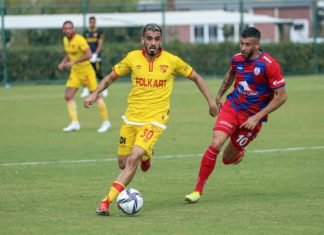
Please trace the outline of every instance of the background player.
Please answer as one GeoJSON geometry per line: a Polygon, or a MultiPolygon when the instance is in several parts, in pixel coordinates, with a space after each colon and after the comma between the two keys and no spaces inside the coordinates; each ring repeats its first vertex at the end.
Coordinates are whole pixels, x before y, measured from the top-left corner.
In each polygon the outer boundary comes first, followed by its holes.
{"type": "Polygon", "coordinates": [[[131,73],[132,85],[132,89],[128,97],[128,105],[123,121],[120,132],[120,139],[118,147],[118,160],[121,171],[116,180],[112,185],[107,197],[104,198],[97,209],[98,215],[109,215],[109,205],[128,184],[130,183],[134,176],[138,165],[141,161],[141,169],[146,172],[150,166],[150,159],[152,156],[152,148],[166,127],[166,123],[169,117],[169,102],[175,76],[180,75],[188,78],[195,83],[208,102],[210,115],[215,116],[217,111],[216,103],[212,97],[203,79],[193,70],[191,66],[178,57],[162,50],[162,29],[156,24],[149,24],[144,27],[141,40],[144,48],[130,52],[126,57],[113,67],[113,71],[102,80],[98,87],[84,102],[85,107],[90,107],[95,100],[98,94],[109,86],[117,79],[121,76],[131,73]]]}
{"type": "Polygon", "coordinates": [[[230,141],[223,153],[223,163],[227,165],[239,163],[244,155],[244,149],[257,135],[261,129],[262,125],[267,119],[267,115],[283,105],[287,98],[286,92],[284,87],[285,83],[279,64],[269,55],[260,49],[260,41],[261,35],[258,29],[252,27],[248,27],[242,32],[240,42],[240,52],[232,57],[231,67],[226,74],[222,84],[217,94],[216,101],[218,108],[221,108],[219,116],[213,129],[214,130],[212,142],[203,155],[201,163],[196,186],[193,193],[185,196],[185,201],[192,203],[196,202],[200,199],[205,183],[215,167],[217,156],[226,140],[230,137],[230,141]],[[234,90],[228,95],[224,105],[221,99],[234,81],[234,90]]]}
{"type": "MultiPolygon", "coordinates": [[[[103,31],[97,28],[96,25],[96,19],[94,16],[90,16],[92,17],[89,17],[89,28],[85,31],[83,35],[88,43],[90,47],[92,54],[92,58],[91,56],[90,62],[95,70],[97,79],[100,81],[103,79],[101,68],[102,68],[102,58],[100,53],[103,47],[104,35],[103,31]]],[[[83,98],[88,96],[89,95],[89,91],[86,86],[85,88],[84,86],[82,94],[79,96],[83,98]]],[[[104,96],[105,98],[108,94],[108,90],[107,89],[102,92],[103,97],[104,96]]]]}
{"type": "MultiPolygon", "coordinates": [[[[67,103],[68,111],[70,117],[72,121],[70,125],[63,129],[64,132],[76,131],[80,130],[80,125],[78,120],[77,109],[76,104],[74,100],[74,96],[80,86],[83,85],[87,87],[91,92],[97,88],[97,82],[95,72],[89,61],[92,55],[92,54],[86,41],[82,36],[76,33],[72,21],[65,21],[63,25],[64,38],[63,39],[64,49],[66,54],[61,62],[58,66],[59,70],[62,71],[66,68],[66,69],[70,69],[70,73],[69,78],[66,84],[65,95],[65,99],[67,103]]],[[[111,127],[110,123],[108,119],[108,115],[104,101],[100,96],[95,100],[98,105],[100,114],[103,122],[101,126],[98,130],[98,132],[105,132],[111,127]]]]}

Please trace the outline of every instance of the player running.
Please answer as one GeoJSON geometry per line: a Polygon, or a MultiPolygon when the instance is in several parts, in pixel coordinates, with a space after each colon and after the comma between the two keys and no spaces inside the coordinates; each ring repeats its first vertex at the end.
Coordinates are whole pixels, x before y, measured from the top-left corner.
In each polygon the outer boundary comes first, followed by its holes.
{"type": "MultiPolygon", "coordinates": [[[[59,65],[58,64],[58,68],[61,72],[65,69],[70,69],[70,73],[69,78],[66,84],[65,97],[67,104],[68,112],[70,117],[72,121],[70,125],[63,129],[64,132],[76,131],[80,130],[80,125],[78,120],[77,109],[74,99],[75,94],[80,86],[83,85],[87,87],[91,92],[97,88],[97,82],[95,72],[89,61],[92,56],[89,46],[85,39],[80,35],[76,34],[73,23],[70,21],[65,21],[63,24],[63,31],[65,36],[63,40],[64,48],[66,54],[59,65]]],[[[99,133],[107,131],[110,127],[110,123],[108,119],[108,113],[104,101],[101,97],[97,97],[96,102],[98,105],[101,118],[103,122],[101,126],[98,130],[99,133]]]]}
{"type": "Polygon", "coordinates": [[[216,99],[217,106],[221,109],[214,128],[212,143],[207,149],[202,158],[196,186],[193,193],[185,196],[185,201],[191,203],[197,202],[201,197],[205,183],[212,172],[216,164],[217,157],[225,141],[230,137],[230,141],[223,153],[222,157],[224,165],[233,164],[238,164],[244,155],[244,150],[249,143],[255,138],[260,131],[262,126],[262,122],[267,121],[268,114],[272,112],[284,104],[287,98],[285,88],[285,82],[279,64],[269,55],[260,49],[260,39],[261,35],[258,29],[252,27],[248,27],[242,32],[240,42],[240,52],[232,57],[231,67],[226,74],[222,84],[218,92],[216,99]],[[226,101],[223,103],[221,98],[229,88],[234,83],[234,89],[227,97],[226,101]]]}
{"type": "Polygon", "coordinates": [[[120,132],[120,138],[118,148],[118,160],[121,171],[117,178],[113,183],[107,196],[102,200],[97,209],[97,215],[109,215],[109,206],[131,181],[135,175],[138,164],[141,163],[141,169],[146,172],[150,167],[150,160],[152,156],[152,148],[166,127],[166,124],[169,117],[169,102],[175,76],[178,75],[188,78],[194,82],[205,97],[209,106],[209,112],[212,116],[216,116],[217,110],[216,103],[212,97],[203,79],[193,69],[193,68],[178,57],[162,49],[162,31],[159,25],[155,24],[147,24],[143,29],[141,40],[144,48],[130,52],[126,57],[113,67],[113,71],[102,80],[97,89],[83,102],[86,108],[90,107],[96,99],[98,94],[112,84],[116,79],[130,73],[132,82],[132,89],[128,97],[128,106],[125,115],[122,117],[123,121],[120,132]]]}

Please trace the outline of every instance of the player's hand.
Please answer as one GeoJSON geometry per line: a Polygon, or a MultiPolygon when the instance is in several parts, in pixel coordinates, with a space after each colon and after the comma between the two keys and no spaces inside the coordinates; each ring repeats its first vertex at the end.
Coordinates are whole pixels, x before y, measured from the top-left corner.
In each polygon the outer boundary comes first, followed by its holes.
{"type": "Polygon", "coordinates": [[[86,108],[90,108],[94,103],[97,99],[97,94],[95,94],[94,92],[92,93],[87,97],[84,99],[84,107],[86,108]]]}
{"type": "Polygon", "coordinates": [[[216,100],[217,110],[217,112],[218,114],[223,106],[223,102],[220,97],[217,97],[216,100]]]}
{"type": "Polygon", "coordinates": [[[59,65],[58,63],[58,69],[62,72],[64,69],[64,63],[60,63],[59,65]]]}
{"type": "Polygon", "coordinates": [[[215,101],[213,101],[212,105],[211,103],[209,109],[209,113],[212,117],[216,117],[218,114],[218,109],[217,105],[215,101]]]}
{"type": "Polygon", "coordinates": [[[89,61],[92,63],[95,63],[96,62],[98,57],[97,53],[93,53],[92,56],[89,61]]]}
{"type": "Polygon", "coordinates": [[[71,68],[74,64],[74,62],[69,61],[65,63],[64,66],[66,68],[71,68]]]}
{"type": "Polygon", "coordinates": [[[240,128],[245,128],[251,130],[252,130],[256,127],[260,120],[260,118],[256,115],[252,115],[254,116],[249,117],[245,122],[240,125],[240,128]]]}

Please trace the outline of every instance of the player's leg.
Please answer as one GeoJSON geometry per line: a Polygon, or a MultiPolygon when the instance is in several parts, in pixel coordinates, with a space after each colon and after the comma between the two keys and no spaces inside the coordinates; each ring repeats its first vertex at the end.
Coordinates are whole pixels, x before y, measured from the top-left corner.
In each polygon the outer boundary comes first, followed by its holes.
{"type": "MultiPolygon", "coordinates": [[[[136,126],[127,124],[123,122],[121,126],[120,132],[120,136],[118,146],[118,159],[119,169],[124,170],[126,166],[126,162],[128,157],[132,152],[132,147],[134,146],[136,134],[136,126]]],[[[109,215],[109,206],[110,204],[118,195],[125,187],[121,182],[115,181],[111,186],[106,197],[100,202],[99,206],[96,211],[98,215],[109,215]]]]}
{"type": "MultiPolygon", "coordinates": [[[[90,90],[89,89],[85,84],[83,87],[82,93],[80,95],[81,98],[84,98],[90,95],[90,90]]],[[[95,69],[95,65],[96,64],[92,63],[91,64],[93,68],[94,69],[95,69]]]]}
{"type": "Polygon", "coordinates": [[[260,122],[253,130],[243,129],[237,129],[235,133],[233,133],[231,137],[231,141],[229,143],[226,147],[223,154],[223,163],[226,165],[233,164],[237,164],[241,162],[245,153],[245,149],[249,143],[251,143],[260,131],[262,127],[263,126],[260,122]]]}
{"type": "Polygon", "coordinates": [[[145,172],[150,169],[151,165],[151,159],[153,155],[154,151],[154,146],[162,133],[164,129],[155,125],[151,124],[147,124],[147,125],[139,127],[137,133],[135,145],[142,147],[145,151],[145,153],[142,159],[141,160],[141,164],[140,166],[143,172],[145,172]]]}
{"type": "Polygon", "coordinates": [[[77,92],[79,85],[80,87],[80,82],[78,79],[76,74],[72,71],[68,80],[66,84],[66,87],[64,96],[65,100],[66,100],[68,113],[71,120],[71,121],[70,125],[62,129],[65,132],[77,131],[80,130],[80,125],[78,121],[77,108],[74,98],[76,92],[77,92]]]}
{"type": "Polygon", "coordinates": [[[223,162],[225,165],[234,164],[234,165],[240,163],[244,155],[244,149],[239,149],[233,145],[232,141],[230,141],[226,147],[222,155],[222,158],[223,162]]]}
{"type": "MultiPolygon", "coordinates": [[[[102,63],[101,61],[97,61],[97,62],[93,64],[96,74],[96,76],[99,82],[103,79],[102,72],[102,63]]],[[[108,95],[108,88],[106,89],[102,92],[103,97],[107,97],[108,95]]]]}
{"type": "Polygon", "coordinates": [[[83,87],[82,92],[80,95],[80,98],[84,98],[89,96],[90,93],[87,87],[83,87]]]}
{"type": "Polygon", "coordinates": [[[103,133],[107,131],[111,128],[111,124],[109,120],[109,117],[106,105],[103,98],[101,97],[99,97],[96,101],[96,102],[98,106],[100,115],[102,120],[102,124],[97,131],[99,133],[103,133]]]}
{"type": "MultiPolygon", "coordinates": [[[[96,101],[96,103],[97,103],[101,119],[102,119],[102,124],[97,131],[100,133],[102,133],[108,131],[111,127],[111,123],[110,123],[107,109],[106,105],[102,97],[100,95],[96,101]]],[[[84,83],[88,88],[91,94],[97,87],[97,83],[96,76],[95,72],[91,66],[85,75],[84,83]]]]}
{"type": "Polygon", "coordinates": [[[154,147],[150,147],[152,148],[149,151],[148,149],[149,154],[145,154],[143,157],[142,162],[141,160],[141,164],[140,166],[142,171],[145,172],[149,170],[151,166],[151,159],[154,153],[154,147]]]}
{"type": "Polygon", "coordinates": [[[116,199],[120,192],[122,192],[129,183],[130,183],[134,176],[136,172],[138,165],[143,157],[145,153],[144,149],[138,146],[134,146],[132,150],[132,152],[126,159],[126,161],[125,168],[121,171],[116,180],[112,185],[109,192],[107,197],[100,203],[98,208],[97,209],[97,214],[100,215],[109,215],[109,207],[110,203],[114,201],[116,199]]]}
{"type": "Polygon", "coordinates": [[[133,146],[135,145],[136,135],[137,129],[138,127],[134,125],[126,124],[124,121],[121,126],[118,147],[118,161],[119,167],[120,169],[124,169],[126,164],[127,157],[131,154],[133,146]]]}
{"type": "Polygon", "coordinates": [[[203,189],[209,177],[213,171],[216,165],[217,157],[223,145],[227,139],[228,138],[228,134],[222,131],[216,130],[215,130],[213,135],[213,139],[211,144],[206,150],[202,158],[199,171],[195,188],[193,193],[190,194],[185,196],[185,201],[190,203],[194,203],[198,201],[199,200],[201,195],[202,195],[203,189]]]}
{"type": "Polygon", "coordinates": [[[196,186],[193,193],[185,196],[185,201],[191,203],[197,202],[202,194],[204,186],[206,183],[210,175],[213,171],[215,167],[218,155],[223,145],[228,138],[237,129],[238,125],[236,117],[236,113],[231,106],[226,103],[223,106],[213,129],[214,130],[212,142],[205,152],[202,158],[198,175],[197,180],[196,186]]]}

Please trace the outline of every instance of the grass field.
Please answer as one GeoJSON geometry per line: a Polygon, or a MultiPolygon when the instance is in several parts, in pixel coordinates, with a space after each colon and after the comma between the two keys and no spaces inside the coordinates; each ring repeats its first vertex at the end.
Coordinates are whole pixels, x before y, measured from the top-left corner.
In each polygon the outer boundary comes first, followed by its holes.
{"type": "MultiPolygon", "coordinates": [[[[144,207],[138,215],[133,217],[125,216],[113,205],[110,217],[97,217],[94,210],[119,171],[116,159],[116,149],[119,136],[120,118],[126,106],[126,98],[130,89],[130,83],[116,82],[112,87],[107,101],[113,126],[109,133],[99,134],[95,131],[101,123],[96,106],[88,110],[82,108],[82,100],[77,98],[79,115],[82,128],[80,132],[72,133],[62,133],[61,129],[69,123],[63,96],[64,85],[39,85],[15,86],[8,90],[0,88],[0,183],[0,234],[218,234],[324,234],[324,110],[323,106],[324,94],[324,77],[287,77],[288,101],[282,108],[270,115],[269,123],[265,124],[261,133],[255,141],[250,145],[242,163],[236,166],[224,166],[220,160],[205,189],[205,193],[199,203],[190,206],[184,203],[184,196],[193,190],[201,158],[201,154],[210,143],[214,119],[209,117],[206,103],[192,82],[186,81],[176,82],[171,104],[171,116],[168,127],[159,140],[150,171],[144,173],[139,170],[130,186],[139,190],[144,196],[144,207]]],[[[220,80],[208,80],[208,85],[215,95],[220,83],[220,80]]]]}

